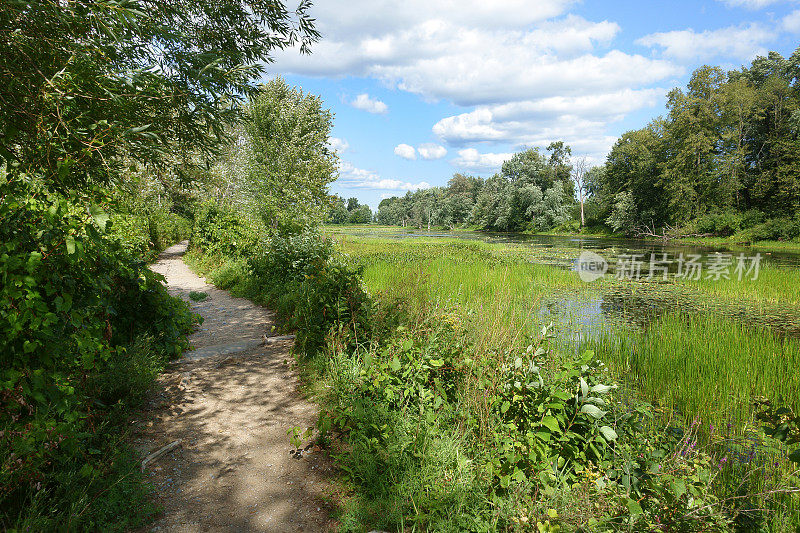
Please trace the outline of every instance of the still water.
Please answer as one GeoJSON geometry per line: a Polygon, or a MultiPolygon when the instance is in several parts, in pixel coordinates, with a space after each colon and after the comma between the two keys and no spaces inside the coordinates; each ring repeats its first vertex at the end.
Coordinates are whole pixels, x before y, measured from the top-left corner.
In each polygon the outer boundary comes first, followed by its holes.
{"type": "MultiPolygon", "coordinates": [[[[607,261],[608,275],[615,276],[617,267],[639,261],[642,279],[648,275],[652,259],[666,266],[673,276],[689,260],[700,261],[704,277],[713,264],[725,260],[729,262],[729,274],[735,278],[737,262],[741,261],[745,269],[753,266],[753,262],[788,269],[800,269],[800,252],[772,251],[743,247],[717,247],[676,244],[671,242],[586,236],[570,236],[530,235],[460,231],[429,231],[398,228],[394,230],[349,227],[340,232],[348,235],[404,239],[412,238],[451,238],[498,243],[512,243],[531,248],[531,258],[536,262],[577,270],[579,257],[586,251],[596,253],[607,261]]],[[[705,313],[727,316],[747,324],[768,327],[781,335],[800,336],[800,307],[791,304],[718,301],[712,298],[701,298],[673,289],[676,284],[637,283],[612,285],[596,292],[556,293],[542,303],[538,318],[568,324],[580,331],[581,336],[596,333],[608,324],[641,327],[664,312],[705,313]]],[[[741,274],[752,276],[753,270],[741,274]]]]}

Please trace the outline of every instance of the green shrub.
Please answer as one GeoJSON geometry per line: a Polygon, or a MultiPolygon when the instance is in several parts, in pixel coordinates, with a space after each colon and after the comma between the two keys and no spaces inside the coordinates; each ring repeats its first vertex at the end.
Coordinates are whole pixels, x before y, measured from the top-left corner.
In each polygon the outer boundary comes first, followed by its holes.
{"type": "Polygon", "coordinates": [[[347,337],[350,342],[357,342],[359,334],[366,335],[369,330],[370,302],[361,284],[361,267],[352,266],[343,256],[335,253],[331,242],[312,232],[285,237],[275,236],[261,243],[257,250],[248,260],[248,264],[265,301],[274,307],[284,318],[288,327],[297,330],[296,349],[307,356],[314,356],[324,344],[326,335],[333,329],[338,328],[341,338],[347,337]]]}
{"type": "Polygon", "coordinates": [[[498,452],[487,465],[490,473],[498,478],[501,487],[507,488],[511,481],[523,482],[535,475],[544,486],[573,483],[581,471],[591,464],[601,465],[610,455],[610,446],[617,438],[617,434],[606,419],[607,410],[605,396],[615,387],[600,382],[602,363],[597,362],[592,352],[587,352],[577,359],[562,366],[545,380],[534,361],[547,353],[541,345],[535,352],[530,345],[527,352],[515,358],[513,364],[501,366],[498,375],[500,384],[489,398],[489,402],[498,420],[498,431],[494,431],[494,445],[498,452]]]}
{"type": "Polygon", "coordinates": [[[207,204],[201,207],[195,218],[194,228],[191,237],[191,244],[202,252],[213,256],[217,255],[235,258],[246,257],[254,250],[258,237],[256,232],[236,214],[213,204],[207,204]]]}
{"type": "Polygon", "coordinates": [[[800,236],[800,219],[776,218],[755,226],[742,232],[743,238],[749,242],[768,241],[788,241],[800,236]]]}
{"type": "Polygon", "coordinates": [[[150,239],[149,224],[146,218],[140,215],[132,214],[112,214],[109,228],[110,234],[117,237],[121,246],[126,253],[133,257],[148,258],[153,255],[153,246],[150,239]]]}
{"type": "MultiPolygon", "coordinates": [[[[0,184],[0,275],[4,282],[0,287],[0,458],[0,524],[8,523],[34,500],[63,490],[64,473],[76,469],[84,473],[75,480],[96,474],[106,468],[102,463],[112,455],[113,415],[138,399],[155,371],[187,346],[185,335],[191,328],[193,318],[185,304],[169,296],[158,277],[118,239],[103,232],[108,218],[94,207],[82,209],[81,200],[43,191],[27,181],[0,184]]],[[[54,514],[53,520],[65,519],[54,514]]]]}
{"type": "Polygon", "coordinates": [[[726,237],[732,235],[741,229],[743,225],[743,217],[741,213],[727,212],[722,212],[705,215],[695,220],[694,224],[698,233],[709,234],[717,236],[726,237]]]}

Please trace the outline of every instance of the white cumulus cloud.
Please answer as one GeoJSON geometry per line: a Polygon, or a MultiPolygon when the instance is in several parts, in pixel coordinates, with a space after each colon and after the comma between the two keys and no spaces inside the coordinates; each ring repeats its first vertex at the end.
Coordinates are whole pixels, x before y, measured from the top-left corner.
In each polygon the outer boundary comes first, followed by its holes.
{"type": "Polygon", "coordinates": [[[447,153],[446,147],[433,143],[423,143],[418,146],[417,150],[421,157],[426,160],[435,160],[443,158],[447,153]]]}
{"type": "MultiPolygon", "coordinates": [[[[597,157],[615,141],[608,133],[608,125],[640,109],[661,104],[665,90],[652,87],[685,74],[687,69],[676,57],[677,43],[661,56],[624,52],[614,45],[623,28],[613,20],[592,20],[568,12],[580,0],[506,0],[498,3],[481,0],[410,0],[400,3],[387,0],[327,0],[314,5],[312,13],[324,38],[313,46],[311,56],[300,56],[295,49],[277,52],[271,68],[281,73],[333,78],[352,77],[370,78],[389,88],[413,93],[429,103],[443,100],[465,111],[438,121],[432,129],[442,143],[435,148],[426,145],[395,147],[395,154],[404,158],[437,159],[461,148],[453,162],[466,170],[492,168],[497,158],[506,154],[492,153],[492,143],[505,144],[497,153],[524,146],[545,146],[554,140],[566,140],[576,152],[584,148],[597,157]],[[469,151],[473,143],[484,143],[483,152],[469,151]]],[[[381,102],[364,93],[348,104],[375,112],[387,112],[386,106],[379,110],[370,102],[381,102]]],[[[668,48],[651,35],[652,47],[668,48]]]]}
{"type": "Polygon", "coordinates": [[[350,146],[348,142],[344,139],[339,138],[335,137],[331,137],[328,143],[331,148],[336,152],[340,154],[346,152],[350,146]]]}
{"type": "Polygon", "coordinates": [[[514,154],[510,153],[480,153],[476,148],[466,148],[458,151],[458,157],[452,161],[456,167],[467,170],[484,173],[489,172],[498,171],[504,162],[512,158],[514,154]]]}
{"type": "Polygon", "coordinates": [[[374,114],[384,114],[388,112],[388,107],[385,103],[378,99],[372,98],[366,93],[363,93],[358,95],[355,99],[350,102],[350,105],[355,108],[374,114]]]}
{"type": "Polygon", "coordinates": [[[639,90],[627,89],[611,93],[569,97],[561,96],[489,106],[478,106],[474,111],[444,118],[433,126],[432,131],[444,141],[451,145],[492,142],[501,142],[520,147],[529,146],[546,146],[552,141],[563,140],[573,147],[574,151],[596,158],[601,158],[616,139],[605,134],[605,125],[620,120],[632,111],[658,105],[665,94],[665,89],[655,88],[639,90]]]}
{"type": "Polygon", "coordinates": [[[784,30],[789,32],[796,33],[800,33],[800,10],[796,10],[783,18],[781,25],[784,30]]]}
{"type": "Polygon", "coordinates": [[[383,178],[375,172],[356,167],[348,161],[340,160],[339,177],[336,184],[345,189],[372,189],[396,191],[405,191],[429,188],[430,184],[424,181],[417,183],[405,182],[401,180],[383,178]]]}
{"type": "Polygon", "coordinates": [[[765,44],[775,39],[775,33],[759,24],[750,24],[745,26],[734,26],[713,30],[698,32],[690,29],[651,34],[637,40],[635,43],[650,47],[659,47],[663,49],[663,54],[680,61],[697,61],[722,56],[730,57],[739,60],[746,60],[766,53],[765,44]]]}
{"type": "Polygon", "coordinates": [[[415,148],[407,144],[398,144],[394,149],[394,154],[404,159],[411,160],[416,160],[416,153],[415,148]]]}
{"type": "Polygon", "coordinates": [[[457,2],[453,0],[430,0],[417,11],[406,3],[397,5],[386,2],[348,2],[331,0],[315,8],[324,39],[315,45],[311,56],[301,56],[292,50],[277,53],[274,67],[282,72],[319,76],[357,76],[374,78],[390,86],[421,95],[425,100],[448,99],[461,107],[567,94],[588,94],[655,82],[681,73],[682,69],[666,61],[607,49],[622,29],[617,23],[609,21],[591,21],[575,15],[560,16],[572,2],[541,1],[534,8],[523,0],[499,3],[457,2]],[[359,31],[345,30],[358,20],[359,31]],[[336,12],[329,19],[321,14],[329,11],[336,12]]]}

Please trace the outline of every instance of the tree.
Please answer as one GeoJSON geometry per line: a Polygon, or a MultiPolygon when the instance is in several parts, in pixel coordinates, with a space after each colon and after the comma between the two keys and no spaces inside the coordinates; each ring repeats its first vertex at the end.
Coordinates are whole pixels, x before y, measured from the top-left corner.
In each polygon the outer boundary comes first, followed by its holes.
{"type": "Polygon", "coordinates": [[[49,186],[62,191],[78,188],[85,190],[91,183],[108,183],[116,179],[123,156],[155,166],[173,165],[186,177],[185,168],[198,160],[187,155],[212,156],[227,132],[225,127],[239,118],[239,103],[256,89],[252,81],[261,76],[274,51],[299,43],[303,52],[319,37],[308,14],[309,0],[303,0],[292,13],[281,0],[177,0],[169,2],[150,0],[69,0],[43,0],[36,2],[3,2],[0,9],[0,79],[0,157],[8,162],[12,173],[38,174],[49,186]]]}
{"type": "Polygon", "coordinates": [[[580,227],[585,227],[584,203],[587,190],[587,175],[590,170],[586,157],[583,157],[576,159],[572,167],[572,177],[579,196],[580,210],[580,227]]]}
{"type": "Polygon", "coordinates": [[[280,78],[275,78],[263,86],[246,108],[247,120],[245,124],[246,140],[245,147],[249,161],[245,178],[246,182],[244,204],[267,225],[280,231],[291,230],[320,223],[325,215],[328,200],[327,185],[336,178],[337,156],[329,147],[328,139],[332,124],[332,112],[323,108],[319,97],[304,93],[301,89],[290,87],[280,78]]]}
{"type": "Polygon", "coordinates": [[[368,224],[372,222],[372,211],[368,205],[361,205],[350,212],[349,219],[350,224],[368,224]]]}
{"type": "Polygon", "coordinates": [[[663,123],[657,119],[645,128],[624,133],[612,148],[607,158],[601,189],[601,194],[604,200],[610,204],[605,207],[609,211],[620,202],[619,194],[625,192],[630,193],[625,199],[625,217],[616,217],[628,225],[617,228],[632,233],[640,225],[661,225],[669,221],[670,214],[663,176],[661,172],[663,153],[662,133],[663,123]]]}
{"type": "Polygon", "coordinates": [[[345,200],[338,195],[334,195],[331,200],[332,206],[328,216],[328,222],[334,224],[344,224],[348,222],[350,214],[347,209],[345,204],[345,200]]]}

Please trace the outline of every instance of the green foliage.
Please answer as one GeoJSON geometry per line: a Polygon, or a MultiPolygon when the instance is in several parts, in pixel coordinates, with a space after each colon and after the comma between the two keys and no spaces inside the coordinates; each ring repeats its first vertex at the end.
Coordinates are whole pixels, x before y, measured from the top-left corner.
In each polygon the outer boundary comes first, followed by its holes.
{"type": "Polygon", "coordinates": [[[229,210],[210,203],[201,207],[195,218],[195,223],[191,238],[192,247],[212,256],[243,257],[252,252],[255,248],[258,237],[253,226],[229,210]]]}
{"type": "Polygon", "coordinates": [[[764,241],[768,240],[777,241],[788,241],[800,237],[800,218],[788,219],[790,218],[775,218],[746,230],[741,233],[741,238],[748,242],[764,241]]]}
{"type": "MultiPolygon", "coordinates": [[[[87,477],[109,453],[106,432],[114,432],[106,425],[109,414],[135,402],[170,355],[175,357],[186,345],[185,334],[191,329],[193,318],[184,304],[168,295],[157,275],[150,271],[140,259],[128,254],[117,238],[108,238],[113,225],[99,208],[79,209],[74,200],[21,181],[8,181],[0,186],[0,243],[0,273],[4,281],[0,291],[0,403],[1,448],[0,497],[4,514],[0,520],[8,521],[42,494],[60,493],[65,472],[74,467],[84,453],[90,458],[80,476],[87,477]]],[[[52,519],[58,521],[66,518],[56,512],[52,519]]]]}
{"type": "Polygon", "coordinates": [[[457,394],[466,373],[470,372],[471,359],[463,357],[464,345],[457,337],[453,329],[443,325],[420,340],[409,336],[407,328],[400,326],[397,330],[398,336],[388,341],[379,354],[365,353],[362,374],[365,384],[366,394],[385,404],[390,408],[399,410],[418,409],[420,414],[431,410],[435,411],[452,406],[457,402],[457,394]]]}
{"type": "Polygon", "coordinates": [[[599,530],[618,530],[632,528],[638,531],[728,531],[732,529],[732,516],[736,513],[730,503],[721,500],[714,489],[714,484],[726,461],[717,459],[698,445],[696,422],[684,432],[680,427],[654,427],[651,422],[653,418],[652,408],[645,404],[636,404],[634,408],[621,414],[616,423],[620,433],[612,466],[594,481],[604,491],[618,495],[618,509],[597,523],[599,530]]]}
{"type": "Polygon", "coordinates": [[[489,511],[483,492],[488,488],[469,452],[464,436],[457,431],[460,397],[472,366],[459,339],[460,332],[447,324],[432,321],[423,329],[414,331],[402,326],[386,333],[379,345],[362,352],[340,351],[333,346],[323,372],[331,387],[324,401],[318,425],[324,437],[338,431],[348,450],[337,458],[350,482],[358,488],[357,495],[347,504],[342,521],[344,530],[359,530],[368,524],[385,529],[414,525],[425,530],[485,531],[492,529],[489,511]]]}
{"type": "Polygon", "coordinates": [[[308,14],[309,3],[303,0],[292,12],[281,2],[246,2],[241,0],[154,2],[135,0],[98,2],[83,0],[65,3],[53,0],[34,3],[4,2],[0,8],[0,24],[5,29],[0,41],[0,76],[9,82],[0,86],[0,158],[19,164],[27,174],[39,174],[46,184],[62,191],[87,188],[93,183],[115,181],[122,155],[158,167],[170,164],[173,153],[213,154],[227,124],[238,118],[240,97],[253,92],[252,80],[259,79],[273,51],[300,43],[304,52],[319,37],[308,14]]]}
{"type": "Polygon", "coordinates": [[[162,251],[169,246],[184,239],[188,238],[191,232],[191,222],[180,215],[159,210],[151,209],[151,210],[128,213],[116,212],[110,216],[109,235],[118,238],[120,246],[131,256],[146,259],[153,259],[162,251]]]}
{"type": "MultiPolygon", "coordinates": [[[[783,443],[790,446],[800,444],[800,416],[795,415],[794,411],[789,407],[775,407],[769,399],[761,397],[756,400],[756,404],[759,409],[757,416],[758,420],[764,423],[763,429],[766,435],[783,443]]],[[[800,447],[795,447],[788,455],[789,460],[796,464],[800,464],[800,447]]]]}
{"type": "Polygon", "coordinates": [[[197,302],[203,301],[207,299],[208,298],[208,294],[203,292],[193,291],[189,292],[189,297],[192,301],[197,302]]]}
{"type": "Polygon", "coordinates": [[[744,215],[733,212],[721,212],[702,216],[693,222],[698,233],[709,234],[726,237],[734,234],[742,228],[744,221],[744,215]]]}
{"type": "Polygon", "coordinates": [[[250,217],[281,233],[296,233],[322,222],[328,207],[327,185],[336,178],[337,156],[328,143],[333,117],[330,111],[323,108],[321,99],[296,87],[291,87],[281,78],[276,78],[263,85],[251,97],[245,109],[246,119],[234,142],[227,150],[237,153],[221,163],[220,172],[230,174],[235,192],[229,202],[246,210],[250,217]]]}
{"type": "Polygon", "coordinates": [[[366,205],[360,204],[357,198],[353,197],[346,200],[337,194],[335,194],[329,197],[330,208],[327,214],[326,224],[367,224],[372,222],[373,216],[371,209],[366,205]]]}
{"type": "MultiPolygon", "coordinates": [[[[604,175],[591,192],[603,216],[613,228],[633,235],[641,228],[680,228],[727,237],[755,224],[750,220],[740,220],[741,215],[756,210],[766,218],[785,219],[800,210],[800,163],[796,122],[800,112],[800,96],[794,87],[800,56],[800,48],[787,59],[774,52],[755,59],[749,67],[727,72],[718,67],[703,66],[693,73],[686,89],[674,89],[668,94],[667,116],[652,123],[645,128],[623,134],[608,154],[604,175]]],[[[743,240],[784,239],[795,232],[782,233],[776,230],[782,222],[776,222],[776,228],[765,227],[743,234],[743,240]]]]}
{"type": "Polygon", "coordinates": [[[361,285],[361,270],[350,265],[346,259],[335,253],[331,242],[312,232],[286,237],[274,237],[262,244],[258,251],[247,260],[265,299],[285,318],[287,327],[297,330],[296,349],[309,356],[313,355],[324,345],[326,336],[333,328],[350,342],[358,342],[358,332],[369,330],[368,313],[371,304],[361,285]]]}
{"type": "Polygon", "coordinates": [[[530,345],[525,353],[515,358],[513,364],[501,366],[498,373],[499,387],[489,398],[489,403],[501,423],[494,435],[497,454],[488,465],[489,472],[498,479],[501,487],[507,488],[512,481],[523,482],[534,475],[544,487],[575,482],[579,472],[589,465],[602,463],[609,454],[609,445],[617,439],[617,434],[605,420],[607,405],[604,396],[615,387],[601,383],[598,368],[602,367],[591,351],[578,358],[563,365],[546,382],[535,362],[536,358],[544,359],[546,352],[541,345],[535,350],[530,345]]]}
{"type": "Polygon", "coordinates": [[[535,148],[518,153],[503,165],[501,173],[485,179],[455,174],[446,187],[436,187],[407,193],[403,198],[389,198],[381,202],[376,218],[382,224],[422,227],[440,226],[452,228],[458,225],[473,225],[483,230],[498,231],[547,231],[566,222],[569,218],[569,209],[574,203],[574,185],[570,177],[572,168],[567,158],[572,151],[560,141],[548,146],[549,158],[535,148]]]}

